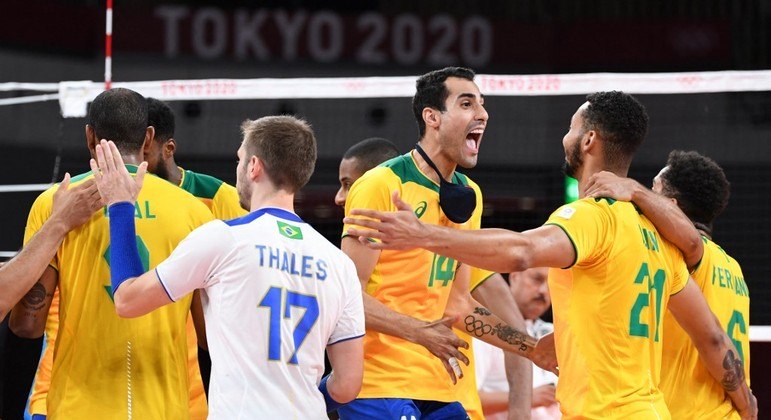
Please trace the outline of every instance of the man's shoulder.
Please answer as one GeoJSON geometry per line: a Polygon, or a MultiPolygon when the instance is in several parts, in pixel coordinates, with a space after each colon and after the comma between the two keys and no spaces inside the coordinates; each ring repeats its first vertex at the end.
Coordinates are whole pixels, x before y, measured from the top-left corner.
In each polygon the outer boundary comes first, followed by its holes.
{"type": "Polygon", "coordinates": [[[223,181],[213,176],[188,170],[183,169],[184,175],[180,188],[190,193],[196,197],[210,199],[214,197],[223,185],[228,185],[223,181]]]}
{"type": "Polygon", "coordinates": [[[163,201],[172,205],[179,211],[182,209],[190,209],[193,211],[203,211],[210,213],[208,207],[192,194],[185,190],[174,185],[163,179],[149,173],[145,178],[144,185],[137,200],[145,199],[150,200],[162,199],[163,201]]]}

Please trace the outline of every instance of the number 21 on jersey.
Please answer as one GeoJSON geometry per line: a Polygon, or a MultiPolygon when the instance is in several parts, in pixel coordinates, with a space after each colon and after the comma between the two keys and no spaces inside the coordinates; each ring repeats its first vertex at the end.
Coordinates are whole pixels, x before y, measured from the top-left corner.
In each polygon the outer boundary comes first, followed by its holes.
{"type": "Polygon", "coordinates": [[[284,319],[292,319],[292,307],[306,309],[296,324],[291,338],[295,348],[287,363],[298,364],[297,353],[319,316],[319,309],[317,297],[298,293],[274,286],[270,288],[258,305],[260,307],[268,308],[269,312],[268,347],[268,359],[276,361],[281,360],[281,350],[283,338],[281,332],[282,312],[284,319]]]}
{"type": "Polygon", "coordinates": [[[649,338],[651,327],[655,331],[654,336],[654,341],[659,342],[659,336],[662,300],[666,278],[665,270],[657,269],[652,277],[647,263],[642,263],[634,282],[636,284],[641,284],[648,288],[646,292],[639,293],[634,304],[631,309],[630,316],[629,332],[630,336],[649,338]],[[641,321],[642,312],[645,307],[649,307],[655,311],[655,324],[651,326],[646,323],[641,321]],[[655,302],[651,302],[651,293],[655,290],[655,302]]]}

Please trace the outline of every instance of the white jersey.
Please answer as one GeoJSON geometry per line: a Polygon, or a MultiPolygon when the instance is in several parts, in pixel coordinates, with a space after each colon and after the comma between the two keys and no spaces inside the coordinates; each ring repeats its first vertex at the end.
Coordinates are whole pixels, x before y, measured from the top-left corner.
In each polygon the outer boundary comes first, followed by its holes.
{"type": "Polygon", "coordinates": [[[179,299],[196,289],[203,289],[201,293],[212,365],[209,399],[209,419],[263,418],[290,419],[327,418],[324,400],[317,387],[324,370],[324,352],[327,345],[363,336],[365,331],[361,288],[353,261],[293,213],[275,208],[262,208],[243,217],[229,221],[215,220],[200,227],[179,244],[170,257],[155,269],[171,300],[179,299]]]}

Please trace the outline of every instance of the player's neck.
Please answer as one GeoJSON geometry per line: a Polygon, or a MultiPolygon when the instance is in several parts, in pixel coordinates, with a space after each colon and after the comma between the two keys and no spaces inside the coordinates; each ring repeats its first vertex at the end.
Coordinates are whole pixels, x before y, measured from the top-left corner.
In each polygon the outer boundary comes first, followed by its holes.
{"type": "Polygon", "coordinates": [[[135,165],[139,165],[143,161],[143,157],[141,153],[136,153],[138,154],[122,154],[121,156],[125,164],[135,165]]]}
{"type": "Polygon", "coordinates": [[[180,185],[182,178],[182,173],[183,169],[177,166],[175,162],[172,160],[168,163],[166,163],[167,167],[167,171],[169,179],[167,180],[171,183],[175,185],[180,185]]]}
{"type": "Polygon", "coordinates": [[[605,163],[604,161],[587,160],[581,165],[576,177],[579,183],[578,187],[579,189],[579,198],[584,198],[585,196],[586,188],[591,177],[595,174],[604,171],[610,172],[620,177],[625,178],[627,177],[629,166],[625,165],[621,167],[614,167],[605,163]]]}
{"type": "Polygon", "coordinates": [[[265,188],[261,189],[254,185],[250,202],[251,205],[250,210],[254,211],[260,208],[270,207],[280,208],[294,213],[294,195],[283,190],[277,190],[270,188],[265,188]]]}
{"type": "MultiPolygon", "coordinates": [[[[457,163],[451,161],[441,153],[441,149],[437,142],[424,139],[418,144],[426,154],[438,168],[445,180],[451,181],[453,173],[457,167],[457,163]]],[[[438,175],[417,151],[411,151],[412,155],[422,173],[438,184],[440,183],[438,175]]]]}

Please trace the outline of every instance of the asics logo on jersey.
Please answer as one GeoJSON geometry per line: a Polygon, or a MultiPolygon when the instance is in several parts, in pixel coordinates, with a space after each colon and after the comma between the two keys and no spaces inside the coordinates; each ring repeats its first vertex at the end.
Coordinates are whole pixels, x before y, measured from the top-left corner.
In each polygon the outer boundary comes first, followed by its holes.
{"type": "Polygon", "coordinates": [[[283,222],[277,220],[278,230],[281,235],[290,239],[295,239],[299,240],[303,239],[302,231],[299,227],[293,226],[283,222]]]}
{"type": "Polygon", "coordinates": [[[414,211],[415,215],[419,218],[423,215],[427,208],[427,204],[426,201],[422,201],[420,202],[419,202],[414,211]]]}

